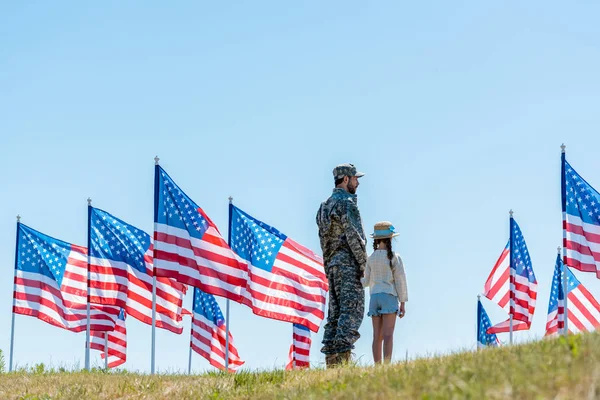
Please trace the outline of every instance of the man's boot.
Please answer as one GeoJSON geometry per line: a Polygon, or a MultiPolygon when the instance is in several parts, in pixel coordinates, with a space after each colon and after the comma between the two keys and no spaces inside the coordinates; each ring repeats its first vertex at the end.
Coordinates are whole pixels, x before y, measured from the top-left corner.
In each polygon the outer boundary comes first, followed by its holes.
{"type": "Polygon", "coordinates": [[[333,354],[327,354],[326,357],[326,367],[328,368],[332,368],[336,367],[339,363],[339,354],[335,353],[333,354]]]}
{"type": "Polygon", "coordinates": [[[338,354],[338,363],[344,365],[346,365],[350,363],[351,361],[351,351],[349,350],[338,354]]]}

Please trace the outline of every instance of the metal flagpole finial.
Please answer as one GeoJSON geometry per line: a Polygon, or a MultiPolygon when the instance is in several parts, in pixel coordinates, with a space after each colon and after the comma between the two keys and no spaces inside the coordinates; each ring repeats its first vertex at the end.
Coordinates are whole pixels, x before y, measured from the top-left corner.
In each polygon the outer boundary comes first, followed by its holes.
{"type": "Polygon", "coordinates": [[[159,160],[160,160],[158,156],[155,156],[154,161],[155,161],[155,165],[159,165],[159,160]]]}
{"type": "Polygon", "coordinates": [[[478,301],[480,301],[481,295],[479,294],[477,295],[478,301]]]}
{"type": "Polygon", "coordinates": [[[230,204],[232,204],[233,201],[233,197],[230,196],[228,199],[230,204]]]}
{"type": "Polygon", "coordinates": [[[18,215],[15,217],[17,218],[17,222],[19,223],[21,218],[21,217],[22,216],[18,215]]]}
{"type": "Polygon", "coordinates": [[[561,152],[564,153],[566,152],[566,147],[564,143],[560,146],[561,148],[561,152]]]}
{"type": "Polygon", "coordinates": [[[561,246],[558,246],[557,249],[558,254],[562,253],[561,252],[561,246]]]}
{"type": "Polygon", "coordinates": [[[91,206],[92,200],[89,196],[87,200],[88,206],[91,206]]]}
{"type": "Polygon", "coordinates": [[[510,218],[511,217],[512,218],[514,213],[512,209],[509,211],[510,218]]]}

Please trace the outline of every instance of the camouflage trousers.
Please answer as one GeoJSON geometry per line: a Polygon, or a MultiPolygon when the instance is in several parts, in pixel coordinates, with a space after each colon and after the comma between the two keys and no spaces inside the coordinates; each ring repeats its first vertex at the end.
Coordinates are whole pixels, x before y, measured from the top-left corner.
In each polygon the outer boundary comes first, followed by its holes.
{"type": "Polygon", "coordinates": [[[329,284],[329,306],[326,324],[324,328],[323,345],[321,352],[325,354],[332,354],[344,352],[354,349],[354,343],[361,337],[358,331],[364,316],[364,290],[360,281],[361,268],[357,265],[350,263],[346,265],[326,266],[326,272],[329,284]]]}

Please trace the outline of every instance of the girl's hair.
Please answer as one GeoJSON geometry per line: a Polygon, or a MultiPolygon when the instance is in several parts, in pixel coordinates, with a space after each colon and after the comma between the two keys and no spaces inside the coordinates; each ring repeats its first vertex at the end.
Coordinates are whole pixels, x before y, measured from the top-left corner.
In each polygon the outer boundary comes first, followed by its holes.
{"type": "Polygon", "coordinates": [[[373,243],[373,249],[377,251],[379,243],[382,242],[386,245],[387,251],[387,256],[390,262],[390,267],[392,267],[393,266],[392,261],[394,257],[394,254],[392,248],[392,243],[391,238],[386,238],[382,239],[375,239],[373,243]]]}

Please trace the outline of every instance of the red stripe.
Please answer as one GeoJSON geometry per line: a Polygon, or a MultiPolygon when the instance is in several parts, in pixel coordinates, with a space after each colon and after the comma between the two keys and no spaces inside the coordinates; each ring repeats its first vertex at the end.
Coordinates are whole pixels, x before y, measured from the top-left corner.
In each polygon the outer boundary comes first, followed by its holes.
{"type": "MultiPolygon", "coordinates": [[[[214,270],[211,266],[198,264],[197,259],[191,259],[181,255],[167,252],[160,250],[156,250],[155,256],[155,264],[158,264],[156,260],[162,260],[172,262],[183,266],[188,267],[197,272],[198,276],[204,276],[214,278],[231,285],[236,286],[244,286],[246,281],[242,278],[236,277],[225,273],[214,270]]],[[[157,265],[156,270],[157,276],[166,276],[161,268],[157,265]]],[[[197,255],[207,261],[211,261],[218,262],[215,257],[205,257],[197,255]]],[[[193,278],[184,274],[179,274],[177,276],[193,278]]],[[[182,282],[182,278],[177,278],[178,281],[182,282]]]]}
{"type": "Polygon", "coordinates": [[[567,256],[564,261],[567,266],[573,268],[582,272],[591,272],[596,273],[600,278],[600,271],[598,271],[595,264],[584,263],[576,259],[571,258],[567,256]]]}
{"type": "Polygon", "coordinates": [[[305,343],[310,345],[311,343],[311,339],[308,337],[299,335],[294,333],[293,336],[293,340],[299,342],[305,343]]]}
{"type": "Polygon", "coordinates": [[[322,290],[326,292],[328,291],[328,286],[327,282],[311,279],[307,279],[293,272],[287,270],[282,267],[278,266],[277,261],[283,261],[280,253],[275,261],[275,263],[271,271],[272,274],[276,275],[281,276],[287,279],[298,283],[299,284],[308,288],[317,288],[322,290]]]}
{"type": "Polygon", "coordinates": [[[579,299],[571,292],[570,294],[569,292],[568,298],[570,301],[585,318],[592,326],[597,327],[600,325],[599,321],[595,318],[579,299]]]}
{"type": "MultiPolygon", "coordinates": [[[[70,328],[66,328],[63,324],[46,314],[38,310],[22,307],[13,306],[13,312],[17,314],[22,315],[34,317],[43,321],[51,325],[73,332],[82,332],[86,330],[86,324],[80,325],[70,328]]],[[[112,328],[108,326],[104,325],[96,324],[97,319],[93,319],[95,320],[90,320],[90,325],[91,329],[98,330],[112,330],[112,328]]]]}
{"type": "MultiPolygon", "coordinates": [[[[184,239],[177,236],[165,234],[166,233],[155,232],[155,236],[157,236],[156,243],[161,242],[183,248],[188,250],[192,250],[195,256],[202,258],[237,269],[244,270],[239,262],[234,258],[233,253],[222,239],[217,238],[209,234],[204,234],[202,241],[213,244],[231,252],[232,256],[228,257],[202,249],[193,246],[190,239],[184,239]]],[[[191,267],[197,264],[196,260],[185,258],[188,262],[188,264],[182,263],[184,265],[191,267]]],[[[165,259],[157,255],[160,253],[166,253],[163,251],[155,250],[154,255],[155,259],[165,259]]]]}
{"type": "MultiPolygon", "coordinates": [[[[570,326],[575,326],[579,332],[586,332],[587,330],[584,325],[573,313],[569,313],[568,318],[570,326]]],[[[573,330],[569,329],[570,333],[571,332],[573,330]]]]}
{"type": "Polygon", "coordinates": [[[596,310],[600,311],[600,304],[587,289],[581,283],[578,288],[580,291],[584,296],[592,305],[596,310]]]}
{"type": "MultiPolygon", "coordinates": [[[[498,279],[489,292],[485,291],[487,292],[486,297],[490,299],[493,299],[496,295],[509,280],[510,275],[509,270],[509,268],[506,268],[506,269],[502,274],[499,280],[498,279]]],[[[488,282],[486,282],[487,286],[488,282]]]]}
{"type": "MultiPolygon", "coordinates": [[[[278,290],[287,293],[293,294],[300,302],[303,299],[323,304],[325,303],[325,297],[320,295],[306,293],[290,285],[279,283],[274,282],[270,280],[254,274],[250,275],[251,281],[267,288],[274,290],[278,290]]],[[[290,304],[294,304],[302,307],[306,310],[308,308],[301,304],[290,300],[290,304]]],[[[271,299],[284,300],[278,297],[270,296],[271,299]]],[[[300,309],[295,306],[291,306],[293,308],[300,309]]],[[[315,307],[310,307],[309,309],[313,309],[315,307]]]]}
{"type": "MultiPolygon", "coordinates": [[[[293,265],[305,271],[309,274],[315,277],[321,281],[326,281],[326,276],[324,272],[316,269],[311,266],[280,251],[278,254],[277,259],[281,259],[283,261],[293,265]]],[[[287,239],[282,246],[294,252],[300,256],[304,256],[303,254],[299,253],[296,249],[289,245],[287,239]]]]}
{"type": "Polygon", "coordinates": [[[586,256],[590,256],[594,258],[595,261],[600,261],[600,253],[594,252],[593,252],[589,246],[580,244],[576,242],[568,240],[567,241],[567,249],[570,250],[574,251],[586,256]]]}
{"type": "Polygon", "coordinates": [[[588,241],[600,244],[600,235],[589,231],[584,230],[583,226],[571,223],[567,223],[565,222],[562,226],[566,228],[567,234],[573,234],[577,235],[584,236],[588,241]]]}
{"type": "MultiPolygon", "coordinates": [[[[214,351],[224,359],[225,359],[225,353],[224,353],[226,346],[225,332],[223,328],[214,328],[195,318],[193,322],[194,328],[192,332],[195,337],[199,340],[215,349],[214,351]],[[205,331],[212,335],[213,341],[209,342],[206,338],[202,337],[198,331],[200,330],[205,331]],[[221,347],[215,347],[213,344],[215,339],[221,347]],[[219,335],[219,330],[224,336],[219,335]]],[[[229,352],[236,358],[240,358],[237,350],[233,345],[230,339],[229,348],[229,352]]],[[[232,361],[230,355],[230,362],[232,361]]],[[[231,334],[229,337],[231,338],[231,334]]]]}
{"type": "Polygon", "coordinates": [[[486,297],[490,298],[490,299],[494,297],[500,289],[502,285],[504,285],[509,278],[509,270],[508,266],[501,276],[499,280],[497,280],[493,287],[491,287],[494,275],[495,275],[498,269],[506,258],[509,250],[505,249],[495,264],[491,272],[486,281],[484,286],[484,290],[486,293],[486,297]]]}
{"type": "MultiPolygon", "coordinates": [[[[35,295],[30,293],[18,291],[14,292],[13,297],[19,300],[25,300],[29,302],[33,302],[47,307],[57,312],[62,316],[67,317],[64,315],[65,309],[68,309],[82,311],[87,309],[87,304],[76,304],[63,300],[61,294],[57,289],[42,282],[15,277],[16,284],[28,287],[35,288],[45,292],[56,298],[62,304],[60,305],[49,299],[43,297],[39,295],[35,295]]],[[[115,310],[105,310],[94,306],[94,309],[113,314],[115,310]]],[[[75,317],[73,314],[69,314],[68,317],[75,317]]],[[[119,314],[117,310],[115,315],[119,314]]]]}
{"type": "MultiPolygon", "coordinates": [[[[177,326],[176,321],[169,317],[166,321],[161,321],[158,316],[157,316],[156,327],[162,329],[172,332],[176,334],[181,334],[183,331],[183,325],[177,326]],[[172,324],[170,323],[172,320],[172,324]]],[[[127,307],[126,312],[132,317],[148,325],[152,325],[152,318],[142,313],[136,309],[132,307],[127,307]]],[[[162,315],[163,314],[158,313],[157,309],[157,315],[162,315]]]]}

